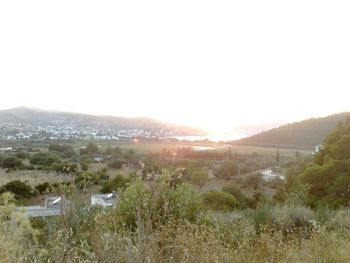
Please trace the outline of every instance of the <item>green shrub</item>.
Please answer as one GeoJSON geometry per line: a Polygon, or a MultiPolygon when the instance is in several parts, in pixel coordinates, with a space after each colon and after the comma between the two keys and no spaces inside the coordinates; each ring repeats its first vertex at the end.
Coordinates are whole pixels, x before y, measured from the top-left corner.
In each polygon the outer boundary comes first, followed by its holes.
{"type": "Polygon", "coordinates": [[[232,195],[233,196],[234,196],[238,203],[240,209],[241,207],[242,209],[247,207],[249,203],[249,199],[242,193],[240,186],[234,183],[230,183],[222,188],[223,191],[232,195]]]}
{"type": "Polygon", "coordinates": [[[284,206],[280,207],[273,207],[271,213],[272,213],[273,221],[276,229],[281,231],[285,235],[292,234],[296,234],[301,235],[304,237],[309,237],[311,233],[319,228],[319,223],[316,219],[314,212],[308,208],[301,206],[284,206]]]}
{"type": "Polygon", "coordinates": [[[16,153],[15,156],[20,159],[23,160],[27,158],[29,158],[29,154],[22,151],[20,151],[16,153]]]}
{"type": "Polygon", "coordinates": [[[271,211],[271,207],[265,204],[263,204],[254,209],[249,209],[245,211],[245,216],[252,221],[253,224],[258,234],[259,233],[260,233],[262,229],[266,226],[271,226],[273,222],[273,216],[271,211]]]}
{"type": "Polygon", "coordinates": [[[266,194],[261,190],[255,190],[253,194],[249,199],[248,204],[249,202],[249,207],[254,208],[262,204],[268,203],[268,198],[266,194]]]}
{"type": "Polygon", "coordinates": [[[192,172],[190,179],[192,183],[200,187],[200,190],[203,191],[203,188],[208,181],[209,179],[208,172],[200,170],[197,170],[192,172]]]}
{"type": "Polygon", "coordinates": [[[23,165],[22,160],[18,158],[15,156],[6,156],[2,161],[2,167],[7,168],[12,168],[16,169],[21,167],[23,165]]]}
{"type": "Polygon", "coordinates": [[[70,158],[74,156],[75,154],[74,150],[72,146],[67,144],[53,144],[49,145],[49,152],[56,153],[63,157],[64,158],[70,158]]]}
{"type": "Polygon", "coordinates": [[[32,187],[24,182],[18,180],[14,180],[7,183],[0,188],[0,193],[6,192],[10,192],[14,194],[16,199],[29,198],[35,195],[34,191],[33,191],[32,187]]]}
{"type": "Polygon", "coordinates": [[[125,162],[123,160],[117,159],[115,160],[111,160],[113,161],[108,162],[108,166],[115,169],[119,169],[122,168],[122,167],[125,162]]]}
{"type": "Polygon", "coordinates": [[[261,173],[256,173],[248,175],[244,178],[243,187],[248,188],[254,188],[252,189],[256,190],[260,188],[264,185],[264,181],[261,173]]]}
{"type": "Polygon", "coordinates": [[[15,207],[16,202],[13,197],[13,194],[7,192],[0,195],[0,262],[39,262],[39,256],[42,251],[37,244],[36,233],[30,224],[29,220],[21,211],[17,211],[15,207]]]}
{"type": "Polygon", "coordinates": [[[42,165],[45,161],[47,156],[48,155],[41,152],[37,152],[39,153],[34,153],[30,158],[30,163],[34,165],[42,165]]]}
{"type": "Polygon", "coordinates": [[[35,188],[41,195],[50,189],[50,184],[48,182],[44,182],[44,183],[36,185],[35,188]]]}
{"type": "Polygon", "coordinates": [[[82,171],[87,171],[89,168],[90,164],[88,162],[82,161],[84,162],[80,162],[80,167],[82,171]]]}
{"type": "Polygon", "coordinates": [[[109,180],[104,183],[102,188],[101,191],[103,193],[111,193],[112,191],[116,191],[121,188],[124,189],[130,184],[131,180],[132,179],[128,176],[126,176],[119,174],[117,174],[114,178],[109,180]]]}
{"type": "Polygon", "coordinates": [[[350,210],[349,208],[341,210],[333,211],[327,220],[324,221],[324,224],[327,231],[337,231],[341,233],[345,236],[347,235],[344,233],[349,233],[350,231],[350,210]]]}
{"type": "Polygon", "coordinates": [[[52,153],[47,153],[40,152],[33,154],[30,158],[30,163],[33,165],[37,165],[50,166],[54,163],[61,163],[62,161],[60,156],[56,154],[52,153]]]}
{"type": "Polygon", "coordinates": [[[204,201],[207,206],[211,209],[215,211],[232,211],[237,208],[239,208],[239,203],[236,198],[232,195],[228,193],[221,191],[211,191],[204,194],[204,201]]]}
{"type": "Polygon", "coordinates": [[[151,187],[138,180],[133,183],[123,191],[119,193],[119,199],[117,208],[115,213],[121,226],[129,228],[135,228],[137,220],[141,220],[143,222],[148,222],[154,226],[160,225],[171,220],[186,220],[192,222],[196,222],[203,210],[203,204],[201,195],[191,190],[189,186],[185,185],[180,185],[175,189],[171,187],[168,180],[170,176],[166,175],[162,175],[157,180],[157,182],[151,187]]]}
{"type": "Polygon", "coordinates": [[[236,176],[238,173],[239,168],[237,164],[233,161],[225,161],[220,168],[216,170],[215,175],[219,178],[227,179],[231,177],[236,176]]]}

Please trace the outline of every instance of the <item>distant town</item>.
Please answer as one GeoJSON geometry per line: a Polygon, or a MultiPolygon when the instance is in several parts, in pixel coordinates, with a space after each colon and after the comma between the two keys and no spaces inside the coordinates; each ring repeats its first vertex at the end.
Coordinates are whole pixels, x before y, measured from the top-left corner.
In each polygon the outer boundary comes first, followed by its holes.
{"type": "Polygon", "coordinates": [[[29,125],[21,124],[5,123],[0,126],[0,139],[13,140],[21,140],[26,139],[30,140],[35,139],[40,140],[40,139],[63,140],[75,139],[90,140],[118,140],[124,138],[133,138],[158,139],[167,139],[176,136],[182,135],[181,131],[169,129],[147,129],[137,128],[129,129],[131,128],[122,129],[88,126],[83,126],[71,124],[72,125],[62,125],[61,123],[56,125],[29,125]]]}

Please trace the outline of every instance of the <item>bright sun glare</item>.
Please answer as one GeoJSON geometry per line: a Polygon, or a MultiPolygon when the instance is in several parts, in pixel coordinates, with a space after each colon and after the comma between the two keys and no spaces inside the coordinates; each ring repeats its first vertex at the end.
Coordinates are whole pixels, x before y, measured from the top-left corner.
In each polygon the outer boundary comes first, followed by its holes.
{"type": "Polygon", "coordinates": [[[190,125],[212,131],[226,131],[241,125],[270,122],[288,122],[350,110],[348,101],[350,82],[350,34],[346,34],[349,30],[350,18],[348,8],[317,1],[256,1],[252,3],[244,1],[172,1],[108,1],[103,4],[92,1],[62,1],[57,2],[43,1],[21,1],[21,8],[12,1],[1,1],[0,6],[0,36],[4,41],[0,41],[0,85],[2,101],[0,107],[4,109],[19,106],[23,106],[104,115],[111,115],[131,117],[144,116],[179,124],[190,125]]]}

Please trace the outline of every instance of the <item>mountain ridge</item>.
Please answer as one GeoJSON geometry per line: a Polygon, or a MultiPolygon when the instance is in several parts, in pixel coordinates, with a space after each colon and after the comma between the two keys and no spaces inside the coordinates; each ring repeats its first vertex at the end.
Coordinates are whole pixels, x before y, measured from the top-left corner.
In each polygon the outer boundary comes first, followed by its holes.
{"type": "Polygon", "coordinates": [[[350,112],[343,112],[323,117],[315,118],[311,118],[297,122],[287,124],[259,133],[255,135],[231,142],[232,144],[239,145],[243,145],[267,147],[286,148],[314,149],[317,145],[322,144],[327,135],[333,130],[340,121],[343,121],[350,116],[350,112]]]}
{"type": "Polygon", "coordinates": [[[48,110],[44,110],[35,108],[21,107],[12,108],[4,110],[0,110],[0,125],[5,123],[9,124],[41,125],[64,124],[69,124],[81,126],[97,126],[105,128],[128,129],[165,129],[178,130],[185,134],[202,134],[201,130],[190,127],[166,123],[147,117],[124,117],[108,115],[94,115],[90,114],[48,110]]]}

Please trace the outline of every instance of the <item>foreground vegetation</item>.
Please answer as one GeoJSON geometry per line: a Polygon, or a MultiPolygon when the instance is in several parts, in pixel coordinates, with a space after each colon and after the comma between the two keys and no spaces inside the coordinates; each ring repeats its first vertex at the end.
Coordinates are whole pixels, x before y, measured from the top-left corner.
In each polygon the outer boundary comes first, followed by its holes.
{"type": "Polygon", "coordinates": [[[10,213],[14,211],[12,195],[4,194],[1,198],[1,216],[0,227],[1,233],[0,254],[4,262],[346,262],[350,257],[348,248],[350,244],[350,209],[332,210],[321,208],[315,210],[296,204],[276,206],[268,204],[258,204],[256,208],[239,209],[229,212],[221,212],[208,209],[202,194],[194,192],[186,185],[171,186],[171,175],[165,172],[152,186],[137,180],[120,193],[119,205],[113,209],[102,209],[87,207],[73,209],[60,218],[47,220],[37,219],[30,221],[19,214],[9,221],[10,213]]]}

